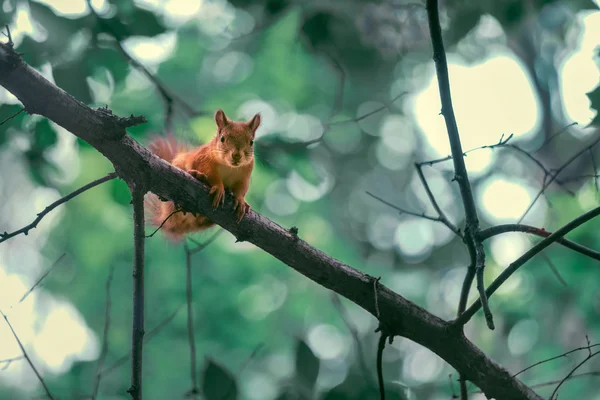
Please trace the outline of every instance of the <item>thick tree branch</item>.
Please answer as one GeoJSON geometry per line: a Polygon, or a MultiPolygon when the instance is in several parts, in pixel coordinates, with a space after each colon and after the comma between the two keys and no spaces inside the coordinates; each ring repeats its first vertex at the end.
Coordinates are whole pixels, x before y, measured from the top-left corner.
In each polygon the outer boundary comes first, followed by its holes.
{"type": "MultiPolygon", "coordinates": [[[[184,172],[159,159],[126,134],[123,126],[104,116],[98,116],[99,110],[93,110],[53,85],[21,60],[9,46],[0,43],[0,84],[13,93],[23,104],[28,111],[44,115],[95,147],[112,162],[119,176],[130,184],[134,183],[151,191],[163,198],[174,201],[188,211],[203,214],[241,240],[249,241],[317,283],[349,299],[372,314],[376,315],[372,278],[316,249],[300,239],[296,231],[287,230],[252,210],[238,225],[233,210],[233,199],[227,195],[225,205],[213,211],[208,187],[184,172]]],[[[381,322],[386,324],[391,334],[405,337],[431,350],[484,391],[488,397],[499,399],[542,399],[537,394],[484,354],[464,336],[460,329],[452,329],[451,325],[380,284],[378,288],[378,304],[381,322]]]]}
{"type": "Polygon", "coordinates": [[[143,341],[144,335],[144,253],[145,243],[144,220],[144,198],[145,190],[142,185],[137,185],[134,183],[130,183],[130,187],[132,195],[134,231],[134,253],[133,276],[133,315],[132,338],[132,347],[131,386],[128,390],[133,400],[142,400],[142,395],[143,341]]]}

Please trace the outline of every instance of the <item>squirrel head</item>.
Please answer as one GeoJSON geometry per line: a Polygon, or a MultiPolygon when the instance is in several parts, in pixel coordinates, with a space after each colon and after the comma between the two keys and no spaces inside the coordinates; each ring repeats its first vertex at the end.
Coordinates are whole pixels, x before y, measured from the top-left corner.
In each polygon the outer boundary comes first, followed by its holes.
{"type": "Polygon", "coordinates": [[[254,157],[254,141],[255,133],[260,125],[261,119],[260,114],[257,114],[247,122],[233,121],[229,119],[221,109],[218,109],[215,114],[215,120],[217,127],[217,135],[215,139],[215,149],[223,164],[233,167],[240,167],[246,165],[252,161],[254,157]]]}

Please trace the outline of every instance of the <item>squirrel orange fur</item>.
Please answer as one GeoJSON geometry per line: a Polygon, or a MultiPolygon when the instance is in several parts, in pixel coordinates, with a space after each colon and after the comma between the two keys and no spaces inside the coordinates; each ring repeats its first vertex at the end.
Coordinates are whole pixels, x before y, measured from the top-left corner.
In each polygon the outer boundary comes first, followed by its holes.
{"type": "MultiPolygon", "coordinates": [[[[253,148],[255,133],[260,125],[261,117],[258,113],[248,122],[231,121],[220,108],[214,116],[217,127],[217,133],[211,141],[194,149],[170,136],[166,138],[156,137],[147,148],[159,157],[209,185],[213,208],[216,208],[224,203],[225,189],[234,195],[234,209],[239,223],[251,208],[245,200],[245,196],[249,188],[251,174],[254,166],[254,153],[253,148]]],[[[189,233],[206,229],[215,224],[204,215],[194,215],[190,213],[174,212],[176,208],[172,201],[161,202],[155,194],[149,194],[145,202],[149,223],[157,227],[163,224],[161,228],[167,237],[175,241],[179,240],[189,233]]]]}

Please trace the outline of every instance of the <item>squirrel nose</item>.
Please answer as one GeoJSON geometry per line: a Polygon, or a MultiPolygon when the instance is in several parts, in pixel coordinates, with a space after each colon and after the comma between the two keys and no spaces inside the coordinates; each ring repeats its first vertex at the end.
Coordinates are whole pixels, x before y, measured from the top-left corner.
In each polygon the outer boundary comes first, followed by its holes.
{"type": "Polygon", "coordinates": [[[235,162],[239,162],[241,159],[241,153],[233,153],[232,156],[232,160],[235,162]]]}

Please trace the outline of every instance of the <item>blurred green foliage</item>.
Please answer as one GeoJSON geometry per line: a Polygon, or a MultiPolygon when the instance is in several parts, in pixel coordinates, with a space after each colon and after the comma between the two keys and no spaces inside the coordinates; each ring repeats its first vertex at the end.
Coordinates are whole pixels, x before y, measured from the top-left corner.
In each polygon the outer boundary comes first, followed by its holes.
{"type": "MultiPolygon", "coordinates": [[[[447,319],[455,313],[444,296],[450,282],[457,287],[466,267],[467,254],[457,237],[431,247],[430,255],[415,262],[404,256],[398,248],[380,248],[370,235],[368,218],[397,216],[384,206],[356,194],[374,186],[388,201],[418,209],[426,207],[414,193],[412,162],[425,160],[431,153],[420,136],[402,169],[387,169],[377,161],[378,131],[386,114],[406,112],[389,94],[394,82],[408,92],[419,88],[419,75],[407,72],[428,61],[431,55],[425,11],[421,5],[354,1],[298,4],[285,0],[206,2],[223,6],[233,22],[212,32],[212,20],[195,18],[177,26],[144,2],[107,1],[110,10],[68,17],[37,1],[3,1],[0,24],[13,24],[18,4],[46,33],[44,40],[21,36],[16,48],[30,65],[40,69],[49,63],[56,84],[89,106],[108,106],[118,115],[143,114],[149,122],[129,132],[142,143],[165,126],[165,104],[157,88],[119,49],[128,39],[172,34],[177,38],[168,59],[147,67],[179,100],[173,101],[175,134],[195,144],[208,140],[214,132],[213,111],[220,107],[237,120],[260,110],[269,127],[256,143],[257,164],[248,198],[253,208],[284,226],[297,226],[301,237],[323,251],[373,276],[378,276],[405,297],[447,319]],[[381,103],[385,109],[359,122],[329,124],[363,115],[358,110],[367,100],[381,103]],[[324,195],[306,196],[328,180],[324,195]],[[314,138],[313,121],[327,133],[314,138]],[[301,130],[293,131],[298,118],[307,116],[301,130]],[[251,66],[243,67],[241,54],[251,59],[251,66]],[[181,102],[200,112],[190,116],[181,102]],[[255,22],[240,34],[249,17],[255,22]]],[[[348,400],[378,399],[375,371],[375,319],[344,300],[354,336],[332,303],[329,293],[249,244],[236,244],[227,232],[193,260],[194,315],[199,368],[200,391],[204,399],[297,399],[348,400]]],[[[128,353],[130,345],[132,222],[129,190],[123,181],[113,180],[69,201],[47,239],[39,241],[39,250],[49,259],[65,251],[70,261],[47,278],[44,288],[72,302],[101,341],[105,304],[103,283],[114,266],[107,366],[128,353]]],[[[483,351],[513,371],[582,344],[585,334],[600,341],[600,298],[597,262],[555,245],[545,253],[569,286],[558,283],[542,257],[537,257],[513,278],[514,286],[490,298],[499,329],[489,333],[479,315],[468,326],[467,334],[483,351]],[[540,329],[534,346],[523,355],[510,353],[511,330],[523,320],[536,320],[540,329]]],[[[182,398],[191,388],[185,311],[185,259],[182,247],[165,241],[159,233],[147,241],[147,332],[179,308],[175,317],[146,343],[144,357],[144,391],[148,399],[182,398]]],[[[541,45],[559,37],[563,51],[571,48],[565,37],[575,11],[597,9],[591,1],[519,1],[444,2],[446,49],[470,57],[488,52],[484,39],[472,36],[483,15],[497,19],[518,55],[519,40],[537,33],[541,45]]],[[[109,162],[81,140],[70,143],[53,123],[22,112],[0,127],[0,145],[5,152],[18,152],[35,187],[51,187],[63,195],[113,170],[109,162]],[[66,157],[51,156],[61,143],[70,146],[66,157]],[[66,184],[63,179],[70,167],[78,169],[66,184]]],[[[399,339],[384,352],[384,372],[389,399],[444,399],[453,393],[447,378],[454,371],[433,356],[424,356],[405,340],[399,339]]],[[[77,362],[67,373],[45,376],[55,395],[64,399],[90,392],[96,373],[96,362],[77,362]]],[[[582,202],[559,191],[550,191],[546,197],[552,205],[545,229],[552,230],[585,211],[582,202]]],[[[127,363],[103,376],[98,399],[126,399],[129,377],[127,363]]],[[[537,88],[548,88],[558,97],[554,82],[559,62],[550,62],[554,74],[536,74],[548,55],[538,46],[525,62],[537,88]]],[[[542,156],[550,164],[586,144],[586,140],[566,135],[552,141],[542,156]]],[[[542,365],[522,377],[530,384],[562,378],[570,366],[559,361],[542,365]]],[[[563,390],[565,398],[593,398],[599,381],[591,378],[569,382],[563,390]]],[[[569,238],[594,249],[600,248],[595,222],[576,230],[569,238]]],[[[541,129],[527,145],[541,143],[566,123],[557,111],[550,130],[541,129]]],[[[598,203],[593,180],[575,180],[572,189],[593,198],[585,204],[598,203]]],[[[26,399],[28,394],[0,386],[0,398],[26,399]]],[[[19,112],[20,105],[0,104],[0,121],[19,112]]],[[[2,194],[4,200],[16,202],[31,195],[25,189],[2,194]]],[[[487,284],[504,267],[488,257],[487,284]]],[[[572,175],[591,170],[589,158],[582,158],[572,175]]],[[[599,88],[588,94],[593,109],[600,109],[599,88]]],[[[0,182],[23,177],[3,171],[0,182]]],[[[450,182],[453,174],[441,168],[440,176],[450,182]]],[[[193,236],[201,242],[211,236],[208,232],[193,236]]],[[[456,190],[445,194],[458,204],[456,190]]],[[[2,243],[1,252],[14,242],[2,243]]],[[[589,369],[600,366],[595,359],[589,369]]]]}

